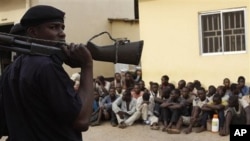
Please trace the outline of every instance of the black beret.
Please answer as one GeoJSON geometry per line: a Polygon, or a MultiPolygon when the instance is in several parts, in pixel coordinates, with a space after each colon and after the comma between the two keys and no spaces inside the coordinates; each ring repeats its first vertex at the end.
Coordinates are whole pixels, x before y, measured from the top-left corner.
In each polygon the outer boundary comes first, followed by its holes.
{"type": "Polygon", "coordinates": [[[25,28],[19,23],[18,23],[14,25],[11,29],[9,33],[11,34],[20,35],[25,35],[26,31],[25,33],[25,28]]]}
{"type": "Polygon", "coordinates": [[[55,21],[64,22],[64,17],[65,13],[62,11],[54,7],[46,5],[36,5],[38,6],[34,6],[27,10],[25,14],[23,16],[20,21],[21,25],[27,28],[27,27],[31,26],[38,25],[45,22],[51,22],[55,21]]]}

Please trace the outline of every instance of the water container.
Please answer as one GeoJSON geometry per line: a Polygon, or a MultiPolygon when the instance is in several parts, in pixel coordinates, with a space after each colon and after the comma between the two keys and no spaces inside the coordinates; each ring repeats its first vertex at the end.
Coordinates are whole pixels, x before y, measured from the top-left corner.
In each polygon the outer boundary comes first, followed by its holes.
{"type": "Polygon", "coordinates": [[[211,131],[214,132],[218,132],[219,130],[219,122],[218,115],[216,114],[214,114],[212,120],[212,127],[211,131]]]}

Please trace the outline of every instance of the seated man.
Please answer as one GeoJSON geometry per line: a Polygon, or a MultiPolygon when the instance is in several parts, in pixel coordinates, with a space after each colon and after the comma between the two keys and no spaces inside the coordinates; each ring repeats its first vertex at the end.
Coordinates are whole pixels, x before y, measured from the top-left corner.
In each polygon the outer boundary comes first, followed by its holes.
{"type": "Polygon", "coordinates": [[[141,117],[144,123],[145,124],[149,124],[151,125],[151,129],[158,130],[159,128],[158,121],[158,117],[157,117],[153,114],[154,104],[155,106],[154,101],[154,97],[150,95],[150,93],[149,92],[145,92],[142,96],[137,99],[137,103],[136,110],[138,111],[136,111],[141,117]]]}
{"type": "Polygon", "coordinates": [[[179,134],[181,132],[181,128],[183,124],[188,125],[190,124],[190,120],[193,107],[192,104],[193,104],[193,100],[197,97],[194,96],[196,95],[190,94],[190,91],[188,87],[184,86],[181,90],[181,95],[182,93],[181,97],[183,98],[184,102],[184,104],[181,115],[177,123],[175,128],[169,129],[167,132],[171,134],[179,134]]]}
{"type": "Polygon", "coordinates": [[[197,130],[197,134],[198,133],[205,131],[206,131],[206,127],[208,118],[210,116],[211,118],[213,114],[218,114],[219,122],[219,130],[221,130],[223,128],[225,119],[224,112],[224,110],[227,105],[227,101],[222,102],[222,97],[218,93],[213,96],[213,101],[203,105],[202,110],[203,114],[202,112],[201,127],[197,130]]]}
{"type": "Polygon", "coordinates": [[[116,115],[119,126],[118,127],[123,129],[124,128],[133,124],[135,120],[136,120],[141,116],[137,113],[136,112],[136,99],[131,97],[131,91],[128,89],[127,89],[122,96],[118,97],[112,104],[112,109],[116,115]]]}
{"type": "Polygon", "coordinates": [[[206,92],[204,88],[202,87],[198,89],[197,93],[198,97],[193,100],[191,117],[189,123],[188,128],[184,130],[184,133],[188,134],[192,132],[192,128],[193,126],[198,124],[200,119],[201,113],[202,115],[202,110],[201,110],[204,104],[207,104],[209,100],[208,99],[206,96],[206,92]]]}
{"type": "Polygon", "coordinates": [[[233,95],[229,97],[228,103],[228,107],[225,112],[225,123],[223,128],[220,132],[221,137],[222,136],[224,136],[228,135],[230,131],[229,130],[230,125],[233,124],[241,125],[250,124],[249,120],[250,114],[250,107],[248,102],[247,104],[247,101],[243,99],[239,99],[239,97],[237,95],[233,95]],[[248,122],[247,120],[248,117],[248,122]]]}
{"type": "Polygon", "coordinates": [[[131,96],[136,99],[137,99],[141,96],[142,96],[144,92],[142,90],[141,92],[140,85],[138,84],[134,84],[134,86],[131,92],[131,96]]]}
{"type": "Polygon", "coordinates": [[[102,115],[98,113],[101,113],[100,108],[101,101],[100,97],[100,93],[99,93],[98,89],[94,89],[93,93],[94,97],[93,105],[92,108],[92,112],[90,120],[91,124],[91,126],[95,126],[101,124],[99,123],[102,116],[102,115]]]}
{"type": "Polygon", "coordinates": [[[159,96],[155,96],[154,99],[155,104],[154,109],[154,115],[158,117],[160,122],[161,121],[162,121],[163,116],[161,110],[162,112],[162,107],[160,105],[166,101],[170,98],[170,94],[173,89],[174,89],[174,85],[170,84],[169,85],[165,87],[165,88],[161,90],[161,95],[159,96]]]}
{"type": "Polygon", "coordinates": [[[110,82],[105,80],[104,76],[100,75],[101,76],[97,76],[95,80],[96,83],[95,86],[99,91],[101,98],[104,98],[107,94],[108,96],[108,92],[111,84],[110,83],[110,82]]]}
{"type": "Polygon", "coordinates": [[[178,120],[181,115],[181,112],[184,106],[185,106],[185,102],[183,98],[180,97],[180,91],[179,89],[175,89],[171,91],[170,98],[165,102],[161,104],[162,109],[163,121],[164,126],[162,130],[163,131],[168,131],[171,127],[172,129],[172,125],[176,124],[178,120]]]}
{"type": "Polygon", "coordinates": [[[105,120],[106,120],[110,119],[111,121],[111,125],[113,126],[117,126],[117,121],[116,116],[112,109],[112,103],[120,96],[118,95],[117,95],[115,91],[115,87],[111,86],[109,90],[109,95],[108,95],[102,99],[100,109],[100,111],[103,111],[100,113],[104,113],[105,120]]]}

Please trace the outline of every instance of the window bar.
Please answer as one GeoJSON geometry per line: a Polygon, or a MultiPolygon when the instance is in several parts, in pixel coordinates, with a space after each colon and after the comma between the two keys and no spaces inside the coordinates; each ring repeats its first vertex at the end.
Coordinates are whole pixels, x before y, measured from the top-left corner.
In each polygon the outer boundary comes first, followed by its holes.
{"type": "Polygon", "coordinates": [[[206,31],[205,29],[206,33],[209,29],[209,19],[206,15],[206,31]]]}
{"type": "Polygon", "coordinates": [[[221,50],[224,54],[224,38],[225,40],[224,33],[224,28],[225,22],[222,21],[225,21],[225,17],[223,17],[223,13],[221,11],[220,14],[221,20],[220,18],[221,30],[220,28],[221,32],[221,50]]]}
{"type": "Polygon", "coordinates": [[[209,37],[207,37],[207,41],[208,53],[212,52],[211,51],[209,39],[209,37]]]}
{"type": "Polygon", "coordinates": [[[214,16],[212,14],[212,22],[211,20],[212,27],[211,25],[213,32],[214,30],[214,16]]]}
{"type": "Polygon", "coordinates": [[[242,51],[243,49],[243,41],[244,35],[240,35],[240,44],[242,51]]]}
{"type": "Polygon", "coordinates": [[[239,20],[240,28],[243,28],[242,19],[242,14],[240,12],[239,16],[239,20]]]}
{"type": "Polygon", "coordinates": [[[233,26],[232,28],[236,29],[237,28],[236,23],[236,13],[232,13],[233,15],[234,28],[233,26]]]}
{"type": "MultiPolygon", "coordinates": [[[[237,34],[233,32],[232,33],[232,34],[234,38],[234,45],[235,51],[238,51],[237,40],[237,34]]],[[[237,14],[235,13],[233,13],[233,17],[234,27],[232,29],[233,31],[237,29],[236,24],[237,20],[236,22],[237,17],[236,19],[237,14]]],[[[241,49],[240,48],[240,50],[241,50],[241,49]]]]}

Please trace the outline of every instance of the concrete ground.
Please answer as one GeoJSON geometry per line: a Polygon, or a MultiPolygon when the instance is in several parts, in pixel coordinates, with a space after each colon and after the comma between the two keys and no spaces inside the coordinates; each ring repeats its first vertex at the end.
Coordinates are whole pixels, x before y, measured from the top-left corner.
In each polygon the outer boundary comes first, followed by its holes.
{"type": "Polygon", "coordinates": [[[98,126],[92,127],[91,126],[87,132],[83,132],[83,140],[86,141],[100,141],[98,140],[105,141],[229,141],[229,136],[222,137],[217,134],[218,133],[213,133],[209,131],[207,131],[200,133],[195,133],[195,128],[191,134],[183,134],[185,133],[177,134],[169,134],[166,132],[162,132],[161,130],[155,131],[157,130],[151,130],[149,126],[148,125],[144,125],[136,124],[132,126],[128,127],[124,129],[121,129],[117,127],[112,127],[108,122],[98,126]]]}
{"type": "MultiPolygon", "coordinates": [[[[179,134],[169,134],[160,130],[156,131],[157,130],[151,130],[148,125],[143,125],[136,123],[135,125],[128,127],[124,129],[121,129],[117,127],[113,127],[108,123],[110,122],[106,122],[99,126],[91,127],[90,127],[88,131],[82,133],[83,137],[83,141],[229,141],[229,136],[222,137],[220,136],[216,133],[214,133],[207,131],[201,133],[197,133],[193,132],[192,133],[187,135],[183,133],[179,134]]],[[[3,137],[0,141],[5,141],[5,137],[3,137]]]]}

